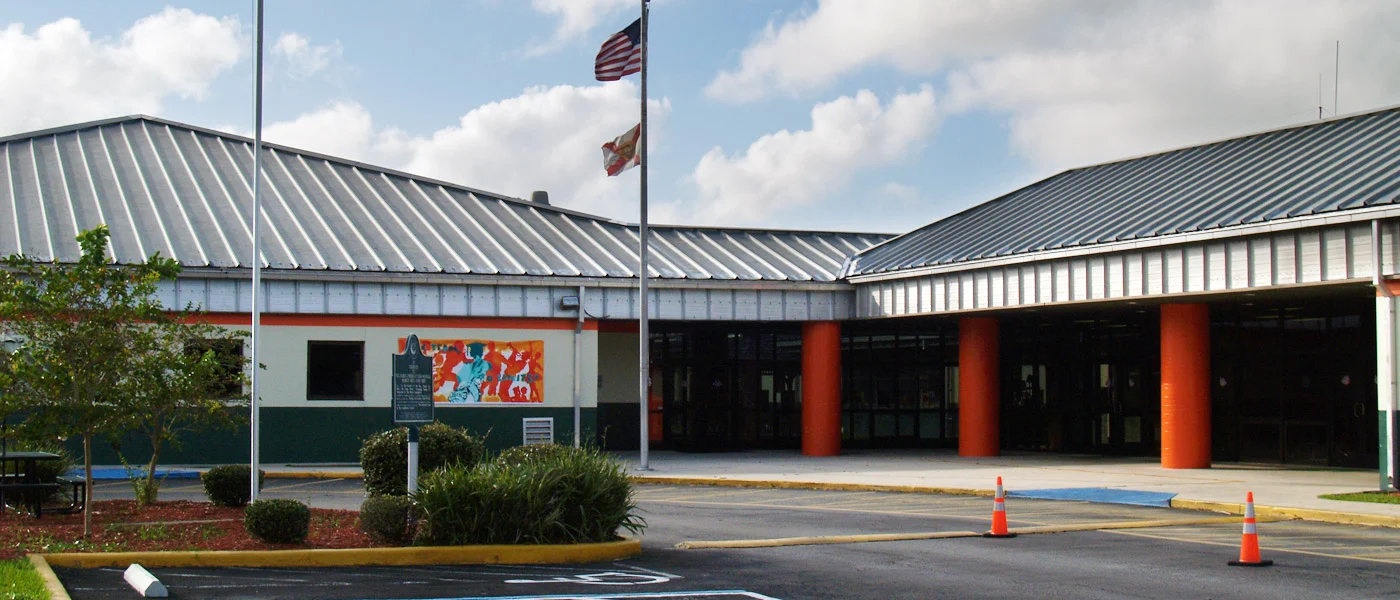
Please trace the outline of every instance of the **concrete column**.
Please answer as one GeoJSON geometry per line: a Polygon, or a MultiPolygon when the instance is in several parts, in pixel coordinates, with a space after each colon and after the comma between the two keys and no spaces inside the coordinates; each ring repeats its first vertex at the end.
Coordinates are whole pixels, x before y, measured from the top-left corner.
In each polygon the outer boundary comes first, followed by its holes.
{"type": "Polygon", "coordinates": [[[808,456],[836,456],[841,452],[841,344],[840,323],[836,321],[803,322],[802,363],[802,453],[808,456]]]}
{"type": "Polygon", "coordinates": [[[1174,469],[1209,468],[1211,463],[1210,349],[1209,308],[1206,304],[1167,304],[1161,306],[1160,322],[1161,354],[1161,466],[1174,469]]]}
{"type": "Polygon", "coordinates": [[[1000,400],[999,323],[997,319],[984,317],[967,317],[959,321],[959,456],[977,457],[1000,456],[1000,427],[999,416],[1000,400]]]}

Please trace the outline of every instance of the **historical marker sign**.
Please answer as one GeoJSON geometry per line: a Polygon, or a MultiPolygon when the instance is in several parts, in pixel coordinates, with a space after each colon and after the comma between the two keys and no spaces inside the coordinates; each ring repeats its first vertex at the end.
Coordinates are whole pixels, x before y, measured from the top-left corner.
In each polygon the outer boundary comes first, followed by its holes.
{"type": "Polygon", "coordinates": [[[433,379],[432,358],[423,354],[421,350],[421,345],[416,335],[410,335],[405,345],[404,354],[393,354],[392,401],[395,424],[430,423],[434,420],[433,379]]]}

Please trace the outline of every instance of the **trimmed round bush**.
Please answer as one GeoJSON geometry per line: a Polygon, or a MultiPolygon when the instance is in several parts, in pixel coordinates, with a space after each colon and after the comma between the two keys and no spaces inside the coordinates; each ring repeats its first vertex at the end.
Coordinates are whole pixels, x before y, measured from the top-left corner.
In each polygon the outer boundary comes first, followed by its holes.
{"type": "Polygon", "coordinates": [[[414,505],[408,496],[371,496],[362,504],[359,517],[361,530],[377,541],[398,545],[404,544],[412,539],[416,523],[414,505]]]}
{"type": "MultiPolygon", "coordinates": [[[[228,507],[241,507],[247,505],[250,499],[250,465],[220,465],[212,468],[201,474],[201,478],[206,496],[215,504],[228,507]]],[[[259,469],[259,489],[262,489],[265,478],[265,471],[259,469]]]]}
{"type": "Polygon", "coordinates": [[[594,449],[577,449],[560,446],[553,450],[521,451],[518,456],[471,466],[454,466],[429,474],[420,484],[420,490],[412,496],[421,516],[415,541],[423,545],[502,544],[547,544],[615,541],[619,527],[637,534],[645,525],[632,498],[632,484],[620,463],[594,449]]]}
{"type": "Polygon", "coordinates": [[[574,450],[570,447],[553,444],[531,444],[506,448],[496,457],[495,462],[504,466],[518,467],[530,462],[554,460],[560,456],[574,450]]]}
{"type": "Polygon", "coordinates": [[[244,521],[245,527],[252,536],[270,543],[289,544],[304,542],[309,534],[310,510],[307,505],[297,501],[288,499],[257,500],[246,507],[244,521]]]}
{"type": "MultiPolygon", "coordinates": [[[[364,476],[365,490],[372,496],[406,494],[408,430],[405,426],[375,434],[365,440],[360,451],[360,461],[364,476]]],[[[440,423],[420,426],[419,459],[420,473],[430,473],[445,466],[458,464],[473,465],[483,460],[487,454],[484,441],[472,435],[465,430],[440,423]]]]}

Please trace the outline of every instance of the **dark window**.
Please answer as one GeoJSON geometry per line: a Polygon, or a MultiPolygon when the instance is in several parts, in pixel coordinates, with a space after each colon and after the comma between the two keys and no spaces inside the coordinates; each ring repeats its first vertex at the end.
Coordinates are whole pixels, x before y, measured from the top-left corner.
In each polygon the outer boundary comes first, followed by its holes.
{"type": "Polygon", "coordinates": [[[309,341],[307,355],[307,400],[363,400],[364,352],[364,343],[357,341],[309,341]]]}
{"type": "Polygon", "coordinates": [[[243,365],[244,347],[242,339],[206,339],[187,344],[184,351],[192,356],[198,356],[212,350],[214,357],[220,368],[216,376],[219,382],[212,388],[218,398],[233,398],[244,394],[244,380],[243,365]]]}

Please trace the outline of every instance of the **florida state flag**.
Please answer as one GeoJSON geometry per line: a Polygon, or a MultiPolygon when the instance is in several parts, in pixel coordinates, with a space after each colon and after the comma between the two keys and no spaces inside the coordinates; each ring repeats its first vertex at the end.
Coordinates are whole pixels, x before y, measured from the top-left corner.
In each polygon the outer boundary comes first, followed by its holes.
{"type": "Polygon", "coordinates": [[[621,136],[602,146],[605,169],[609,176],[615,176],[630,168],[637,166],[640,162],[637,145],[639,139],[640,123],[621,136]]]}

